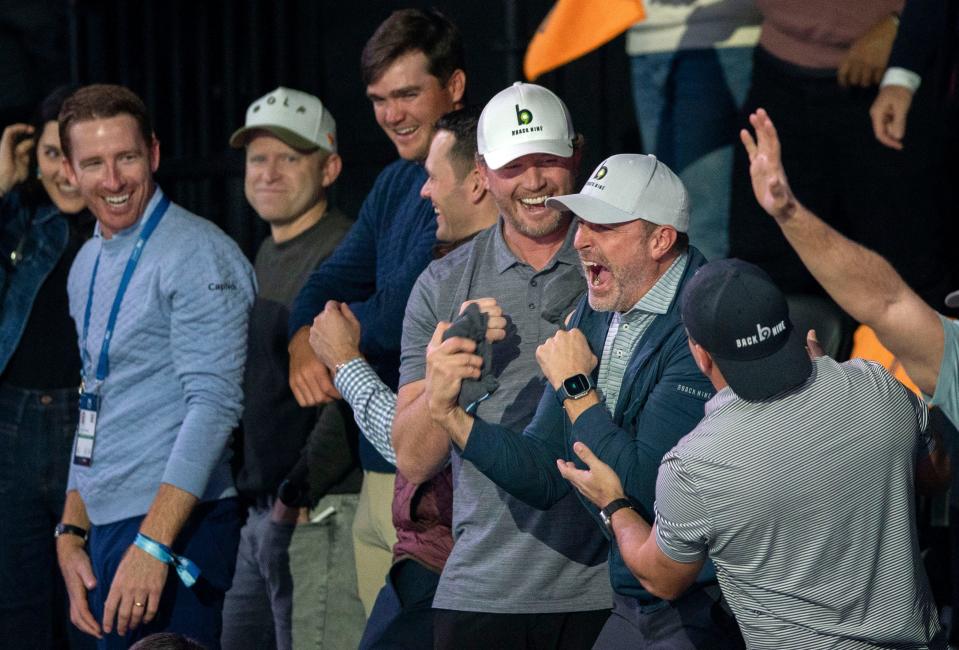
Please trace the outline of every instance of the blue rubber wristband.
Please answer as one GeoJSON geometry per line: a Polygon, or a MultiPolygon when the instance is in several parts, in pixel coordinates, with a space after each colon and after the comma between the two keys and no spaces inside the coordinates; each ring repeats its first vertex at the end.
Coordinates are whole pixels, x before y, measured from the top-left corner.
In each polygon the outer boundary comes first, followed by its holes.
{"type": "Polygon", "coordinates": [[[139,532],[133,544],[161,562],[172,565],[183,583],[188,588],[193,586],[200,574],[200,570],[198,566],[186,557],[175,554],[170,548],[139,532]]]}

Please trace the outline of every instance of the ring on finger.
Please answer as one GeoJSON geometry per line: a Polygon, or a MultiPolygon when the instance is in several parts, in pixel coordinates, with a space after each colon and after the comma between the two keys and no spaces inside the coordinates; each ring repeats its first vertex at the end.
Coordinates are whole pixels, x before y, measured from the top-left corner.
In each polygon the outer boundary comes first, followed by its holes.
{"type": "Polygon", "coordinates": [[[144,605],[142,602],[138,602],[138,601],[134,603],[134,606],[140,608],[144,607],[144,605]]]}

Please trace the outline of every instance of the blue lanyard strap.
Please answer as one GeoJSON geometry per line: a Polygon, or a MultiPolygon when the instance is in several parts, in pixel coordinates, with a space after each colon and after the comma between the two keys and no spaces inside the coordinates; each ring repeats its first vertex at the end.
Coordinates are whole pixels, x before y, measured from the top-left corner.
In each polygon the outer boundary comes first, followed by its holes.
{"type": "Polygon", "coordinates": [[[136,546],[163,563],[169,564],[174,567],[180,579],[186,587],[191,588],[196,581],[200,574],[200,568],[190,560],[182,556],[176,554],[168,547],[139,532],[134,542],[136,546]]]}
{"type": "MultiPolygon", "coordinates": [[[[146,243],[170,206],[170,199],[164,195],[153,209],[142,229],[127,263],[113,302],[106,327],[100,352],[96,373],[97,382],[101,383],[109,373],[109,348],[122,301],[146,243]]],[[[93,268],[84,315],[83,332],[81,344],[81,354],[83,359],[84,373],[88,365],[89,355],[87,347],[87,341],[91,316],[94,289],[100,258],[99,252],[93,268]]]]}

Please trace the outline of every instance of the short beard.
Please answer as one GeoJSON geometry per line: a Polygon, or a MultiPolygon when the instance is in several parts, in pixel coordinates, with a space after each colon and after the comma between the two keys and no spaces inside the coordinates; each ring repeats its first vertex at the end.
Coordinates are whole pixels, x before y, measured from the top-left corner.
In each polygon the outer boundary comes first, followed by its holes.
{"type": "MultiPolygon", "coordinates": [[[[629,287],[631,282],[638,284],[634,275],[629,275],[614,285],[614,289],[610,294],[600,298],[594,298],[593,294],[588,291],[588,301],[590,306],[594,311],[601,312],[613,312],[624,313],[633,308],[638,300],[629,301],[627,295],[630,291],[629,287]]],[[[587,272],[587,288],[588,290],[589,277],[587,272]]]]}
{"type": "Polygon", "coordinates": [[[538,238],[553,234],[569,222],[568,213],[561,211],[551,210],[551,216],[535,224],[530,224],[525,222],[514,214],[512,211],[501,209],[500,211],[506,222],[519,233],[530,238],[538,238]]]}

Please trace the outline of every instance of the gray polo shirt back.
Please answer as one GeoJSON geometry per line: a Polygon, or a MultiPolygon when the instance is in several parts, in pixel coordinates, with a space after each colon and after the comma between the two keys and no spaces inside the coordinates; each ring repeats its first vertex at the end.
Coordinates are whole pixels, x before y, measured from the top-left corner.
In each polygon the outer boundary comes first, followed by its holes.
{"type": "MultiPolygon", "coordinates": [[[[497,613],[546,613],[603,609],[611,607],[606,541],[572,492],[548,511],[537,510],[504,492],[453,449],[454,510],[453,517],[454,547],[442,575],[433,603],[436,608],[497,613]]],[[[571,228],[563,246],[543,270],[537,271],[517,259],[504,242],[501,222],[478,235],[473,242],[432,263],[419,278],[408,301],[403,331],[400,386],[425,378],[425,350],[438,322],[454,318],[464,300],[494,296],[508,317],[507,339],[493,345],[493,372],[501,384],[497,391],[477,408],[478,418],[507,426],[519,435],[532,417],[546,385],[535,357],[536,348],[554,334],[586,288],[572,243],[575,228],[571,228]]]]}
{"type": "Polygon", "coordinates": [[[714,561],[719,581],[750,649],[807,648],[811,649],[926,648],[941,628],[917,544],[914,499],[914,464],[918,453],[928,453],[927,407],[877,364],[857,359],[840,364],[825,356],[814,361],[812,376],[801,386],[763,401],[743,401],[727,386],[708,401],[703,421],[666,454],[659,470],[655,502],[657,542],[662,552],[677,562],[695,561],[708,555],[714,561]]]}

